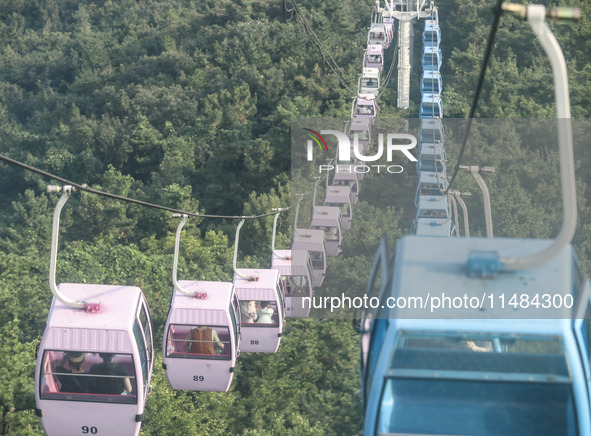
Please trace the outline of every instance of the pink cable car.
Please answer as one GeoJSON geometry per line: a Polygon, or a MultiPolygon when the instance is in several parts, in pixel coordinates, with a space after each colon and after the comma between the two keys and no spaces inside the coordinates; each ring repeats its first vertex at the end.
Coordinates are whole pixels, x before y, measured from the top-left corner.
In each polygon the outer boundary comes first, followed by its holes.
{"type": "MultiPolygon", "coordinates": [[[[352,148],[356,145],[355,144],[355,136],[357,139],[357,146],[358,150],[361,154],[365,154],[369,148],[371,141],[371,120],[366,118],[352,118],[350,122],[348,131],[348,135],[351,141],[352,148]]],[[[351,152],[351,157],[355,159],[355,155],[352,149],[351,152]]]]}
{"type": "Polygon", "coordinates": [[[271,264],[271,268],[278,271],[284,284],[286,299],[286,317],[308,317],[310,310],[310,303],[306,308],[304,297],[313,297],[312,276],[312,260],[307,250],[278,250],[273,253],[271,264]]]}
{"type": "MultiPolygon", "coordinates": [[[[50,267],[50,286],[54,295],[37,358],[35,377],[36,412],[47,435],[112,434],[139,435],[146,398],[151,389],[150,384],[153,367],[152,330],[147,302],[139,287],[127,286],[85,284],[55,284],[55,276],[59,227],[59,214],[73,188],[65,185],[63,194],[58,202],[54,215],[50,267]]],[[[51,192],[58,192],[60,187],[49,187],[51,192]]]]}
{"type": "Polygon", "coordinates": [[[377,68],[380,72],[383,68],[384,58],[384,49],[382,45],[375,44],[371,44],[366,48],[364,67],[371,68],[377,68]]]}
{"type": "Polygon", "coordinates": [[[338,165],[332,181],[332,186],[348,186],[351,190],[351,204],[354,205],[357,203],[359,190],[359,184],[358,182],[360,174],[356,173],[353,168],[349,168],[352,166],[346,165],[338,165]]]}
{"type": "Polygon", "coordinates": [[[375,95],[371,94],[359,94],[355,100],[353,104],[352,119],[360,119],[365,118],[369,119],[374,120],[376,116],[378,108],[375,99],[375,95]]]}
{"type": "Polygon", "coordinates": [[[283,284],[280,279],[278,270],[273,269],[236,269],[234,277],[234,285],[241,308],[241,327],[242,337],[239,351],[246,352],[258,352],[275,353],[279,346],[283,329],[285,309],[284,292],[283,284]]]}
{"type": "Polygon", "coordinates": [[[325,232],[326,246],[326,254],[329,256],[337,256],[340,251],[342,239],[342,222],[341,211],[339,207],[313,206],[312,216],[310,224],[311,229],[323,230],[325,232]]]}
{"type": "Polygon", "coordinates": [[[395,27],[395,19],[393,18],[383,18],[383,23],[386,29],[386,32],[389,33],[390,37],[390,41],[384,46],[386,50],[390,47],[392,40],[393,42],[393,38],[395,27]]]}
{"type": "Polygon", "coordinates": [[[100,312],[93,313],[71,308],[54,298],[41,344],[37,360],[36,383],[36,406],[43,428],[47,435],[110,434],[138,435],[143,418],[144,406],[150,387],[150,381],[153,365],[152,333],[147,303],[140,289],[136,287],[122,286],[77,284],[59,284],[59,291],[67,296],[101,301],[100,312]],[[118,368],[117,376],[105,376],[106,360],[102,357],[111,355],[110,366],[118,368]]]}
{"type": "Polygon", "coordinates": [[[239,304],[232,283],[226,282],[198,281],[177,281],[178,256],[181,230],[187,220],[186,214],[177,229],[173,267],[173,277],[174,289],[163,338],[163,367],[171,387],[176,390],[227,391],[232,381],[239,351],[240,329],[238,322],[239,315],[239,304]]]}
{"type": "Polygon", "coordinates": [[[198,295],[202,298],[184,294],[175,289],[172,299],[164,334],[163,357],[163,367],[171,387],[177,390],[228,391],[233,378],[237,358],[240,333],[238,322],[239,313],[238,302],[232,283],[200,281],[179,281],[181,288],[198,295]]]}
{"type": "Polygon", "coordinates": [[[283,329],[285,313],[285,290],[278,271],[274,269],[238,269],[236,266],[239,236],[240,228],[244,222],[243,218],[237,227],[234,251],[234,276],[233,283],[240,305],[241,321],[240,319],[242,337],[239,351],[248,352],[260,352],[275,353],[279,347],[283,329]]]}
{"type": "Polygon", "coordinates": [[[326,193],[324,202],[324,206],[337,207],[341,208],[342,224],[342,230],[344,231],[350,228],[353,212],[351,200],[351,189],[347,186],[327,186],[326,193]]]}
{"type": "Polygon", "coordinates": [[[296,228],[292,239],[291,250],[306,250],[309,252],[312,263],[312,272],[313,286],[318,287],[322,285],[326,271],[326,251],[324,231],[320,230],[304,229],[298,229],[296,228]]]}

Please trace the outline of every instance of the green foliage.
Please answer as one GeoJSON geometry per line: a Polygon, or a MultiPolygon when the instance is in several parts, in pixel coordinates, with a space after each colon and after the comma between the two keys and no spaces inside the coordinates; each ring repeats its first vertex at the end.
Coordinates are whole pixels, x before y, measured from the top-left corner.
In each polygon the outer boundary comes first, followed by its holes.
{"type": "MultiPolygon", "coordinates": [[[[3,2],[0,11],[0,138],[2,153],[94,188],[179,209],[211,214],[258,215],[290,204],[290,126],[293,119],[349,116],[351,98],[295,20],[285,22],[281,3],[264,0],[210,0],[59,2],[23,0],[3,2]]],[[[289,320],[277,355],[243,354],[238,363],[235,381],[229,393],[174,392],[168,387],[158,354],[142,435],[350,435],[359,433],[362,416],[355,403],[358,386],[358,338],[346,321],[289,320]]],[[[0,308],[0,435],[39,435],[43,433],[34,412],[33,383],[36,346],[42,333],[52,297],[47,286],[52,213],[57,198],[44,193],[49,180],[1,163],[0,168],[0,308]]],[[[172,290],[171,271],[176,224],[168,213],[85,193],[74,193],[63,212],[58,261],[58,281],[139,285],[150,301],[156,344],[160,343],[172,290]]],[[[560,213],[557,183],[557,157],[549,134],[539,132],[521,144],[514,128],[483,124],[473,131],[469,161],[498,167],[499,174],[489,178],[496,234],[523,237],[550,237],[557,232],[560,213]]],[[[351,229],[346,233],[341,255],[329,259],[325,285],[316,291],[318,296],[363,294],[377,243],[385,233],[390,247],[409,230],[414,214],[414,175],[404,173],[386,188],[380,178],[365,177],[351,229]]],[[[482,117],[554,117],[553,87],[549,65],[525,23],[503,16],[478,111],[482,117]]],[[[439,0],[438,4],[443,32],[445,113],[453,118],[467,116],[491,20],[490,1],[439,0]]],[[[343,68],[343,79],[354,84],[358,79],[372,2],[302,0],[298,4],[323,44],[343,68]]],[[[179,273],[180,279],[231,280],[235,222],[191,218],[182,233],[179,273]]],[[[573,117],[582,118],[590,116],[589,96],[591,24],[584,18],[578,25],[556,27],[558,39],[565,50],[570,79],[573,117]]],[[[585,270],[591,273],[591,237],[589,191],[591,156],[584,152],[589,129],[583,123],[575,127],[580,222],[574,242],[585,270]]],[[[241,266],[266,266],[270,255],[272,216],[244,224],[239,261],[241,266]]],[[[294,219],[293,210],[279,219],[276,248],[288,247],[294,219]]],[[[380,115],[409,115],[395,108],[396,95],[391,84],[380,97],[380,115]]],[[[469,200],[474,234],[484,234],[481,199],[477,195],[469,200]]],[[[457,158],[459,130],[450,131],[449,162],[457,158]]],[[[310,199],[301,206],[300,225],[309,219],[310,199]]],[[[475,191],[472,179],[460,174],[461,189],[475,191]]],[[[590,16],[591,4],[579,1],[584,16],[590,16]]],[[[412,72],[417,84],[420,67],[412,72]]]]}

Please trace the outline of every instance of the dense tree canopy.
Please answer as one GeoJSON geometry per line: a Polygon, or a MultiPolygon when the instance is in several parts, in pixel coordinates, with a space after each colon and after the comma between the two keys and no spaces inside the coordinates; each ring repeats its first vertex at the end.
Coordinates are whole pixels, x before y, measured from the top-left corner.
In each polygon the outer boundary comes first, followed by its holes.
{"type": "MultiPolygon", "coordinates": [[[[328,66],[297,20],[286,20],[283,2],[263,0],[80,1],[20,0],[3,2],[0,8],[0,153],[60,176],[102,190],[183,210],[228,215],[258,215],[290,204],[290,125],[292,118],[349,117],[351,95],[328,66]]],[[[142,435],[349,435],[358,434],[363,416],[358,407],[358,338],[347,320],[290,320],[277,355],[242,354],[230,393],[174,392],[168,385],[158,355],[142,435]]],[[[49,179],[0,163],[0,308],[0,435],[38,435],[43,433],[34,412],[34,360],[52,298],[47,285],[52,214],[56,198],[45,193],[49,179]]],[[[86,193],[75,193],[63,211],[57,281],[140,285],[150,303],[156,344],[160,344],[172,288],[170,276],[176,223],[168,213],[86,193]]],[[[515,146],[516,131],[483,124],[471,137],[470,164],[496,165],[501,173],[490,179],[495,225],[499,235],[522,237],[551,237],[557,231],[561,210],[546,205],[559,203],[556,149],[528,142],[515,146]]],[[[526,24],[503,16],[477,114],[486,118],[554,118],[552,71],[526,24]]],[[[406,173],[385,189],[379,180],[368,178],[340,256],[330,259],[328,277],[319,295],[364,291],[378,241],[386,233],[390,247],[411,229],[415,176],[406,173]]],[[[467,116],[491,20],[491,0],[439,0],[442,35],[445,116],[460,118],[467,116]]],[[[302,0],[299,7],[317,36],[342,68],[341,79],[356,85],[373,2],[302,0]]],[[[235,221],[191,219],[184,230],[179,277],[231,281],[235,221]]],[[[591,116],[589,100],[591,25],[585,18],[578,25],[555,27],[566,56],[571,80],[572,115],[580,119],[591,116]]],[[[587,272],[591,272],[591,237],[589,191],[591,156],[577,140],[580,227],[574,242],[587,272]]],[[[272,217],[250,222],[244,227],[239,259],[241,266],[268,265],[272,217]]],[[[414,117],[418,114],[419,49],[415,50],[411,112],[396,109],[395,76],[380,98],[380,116],[414,117]]],[[[289,246],[294,211],[281,218],[276,245],[281,248],[289,246]]],[[[474,234],[483,234],[481,202],[476,195],[469,205],[474,214],[474,234]]],[[[449,164],[456,162],[461,126],[450,130],[449,164]]],[[[475,191],[470,177],[459,178],[460,189],[475,191]]],[[[590,132],[583,120],[575,129],[583,138],[590,132]]],[[[591,4],[580,2],[585,17],[591,12],[591,4]]],[[[417,43],[422,24],[415,25],[417,43]]]]}

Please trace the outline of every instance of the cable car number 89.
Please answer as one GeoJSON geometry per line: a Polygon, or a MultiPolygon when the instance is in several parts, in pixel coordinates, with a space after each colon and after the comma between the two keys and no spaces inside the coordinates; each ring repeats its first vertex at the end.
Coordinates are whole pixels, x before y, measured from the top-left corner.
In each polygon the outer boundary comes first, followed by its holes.
{"type": "Polygon", "coordinates": [[[193,381],[204,381],[204,376],[200,376],[194,375],[193,377],[193,381]]]}
{"type": "Polygon", "coordinates": [[[93,434],[97,434],[98,432],[98,431],[97,427],[91,426],[93,427],[84,426],[83,425],[81,429],[83,434],[89,434],[87,433],[93,434]]]}

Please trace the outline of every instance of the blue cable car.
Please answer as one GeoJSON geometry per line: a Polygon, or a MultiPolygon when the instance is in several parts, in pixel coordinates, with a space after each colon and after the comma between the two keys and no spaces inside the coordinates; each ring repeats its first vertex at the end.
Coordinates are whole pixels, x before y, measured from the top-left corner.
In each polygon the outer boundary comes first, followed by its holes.
{"type": "Polygon", "coordinates": [[[442,60],[442,53],[440,48],[436,47],[428,46],[424,46],[422,56],[422,63],[423,71],[440,71],[442,60]]]}
{"type": "MultiPolygon", "coordinates": [[[[550,245],[551,241],[526,239],[446,238],[407,236],[398,243],[393,270],[379,294],[380,301],[428,301],[429,293],[442,288],[451,301],[466,298],[479,303],[432,313],[418,305],[414,309],[388,308],[367,312],[362,320],[362,377],[365,414],[364,434],[443,434],[564,435],[591,434],[590,349],[591,286],[581,273],[572,248],[569,244],[554,258],[533,268],[491,276],[487,274],[474,275],[474,271],[495,269],[477,257],[477,253],[504,252],[519,256],[540,250],[550,245]],[[541,318],[535,304],[545,299],[548,294],[554,309],[541,318]],[[513,295],[517,298],[511,307],[510,302],[513,295]]],[[[388,263],[387,259],[382,255],[379,263],[388,263]]]]}
{"type": "Polygon", "coordinates": [[[427,196],[443,196],[445,191],[448,186],[447,179],[437,174],[438,173],[421,172],[419,175],[419,181],[415,197],[415,206],[418,206],[419,198],[427,196]]]}
{"type": "Polygon", "coordinates": [[[424,71],[421,80],[421,94],[442,94],[442,77],[440,71],[424,71]]]}
{"type": "Polygon", "coordinates": [[[419,175],[422,172],[437,172],[441,177],[445,177],[446,173],[446,165],[447,159],[445,150],[441,144],[442,143],[436,144],[422,143],[421,146],[417,166],[417,171],[419,175]]]}
{"type": "Polygon", "coordinates": [[[443,107],[442,100],[440,96],[435,94],[422,94],[421,104],[419,111],[419,118],[443,118],[443,107]]]}
{"type": "Polygon", "coordinates": [[[423,33],[423,47],[433,47],[438,48],[441,40],[441,33],[439,25],[436,20],[425,20],[425,27],[423,33]]]}
{"type": "Polygon", "coordinates": [[[445,141],[445,134],[444,125],[442,120],[437,118],[429,119],[420,119],[419,140],[419,144],[428,143],[432,144],[441,143],[445,141]]]}

